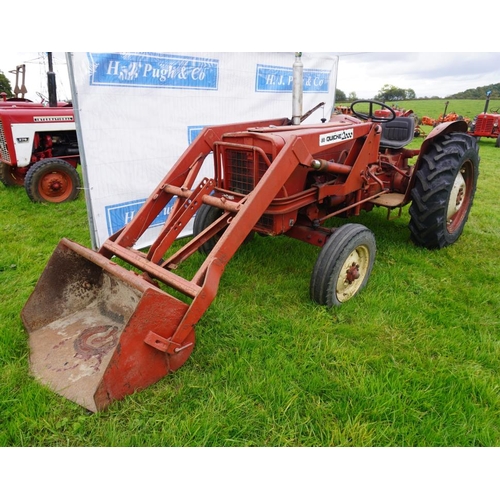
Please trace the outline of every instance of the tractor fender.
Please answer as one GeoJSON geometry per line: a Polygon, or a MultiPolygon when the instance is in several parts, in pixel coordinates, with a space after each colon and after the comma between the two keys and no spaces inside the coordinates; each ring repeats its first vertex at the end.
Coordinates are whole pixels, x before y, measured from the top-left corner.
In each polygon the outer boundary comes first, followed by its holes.
{"type": "Polygon", "coordinates": [[[444,122],[437,125],[427,136],[423,142],[420,150],[419,157],[416,163],[416,167],[415,172],[418,168],[422,155],[425,154],[435,139],[437,137],[447,133],[456,132],[460,132],[467,133],[468,129],[468,126],[466,122],[462,120],[459,120],[451,122],[444,122]]]}
{"type": "Polygon", "coordinates": [[[416,162],[406,192],[404,204],[408,203],[411,198],[410,193],[414,185],[416,173],[418,172],[420,165],[420,160],[430,147],[436,138],[447,133],[458,132],[467,133],[468,127],[467,122],[461,120],[450,122],[444,122],[437,125],[426,137],[421,146],[417,161],[416,162]]]}
{"type": "Polygon", "coordinates": [[[422,144],[421,150],[421,154],[426,152],[429,146],[437,136],[452,132],[462,132],[466,133],[468,129],[468,126],[466,122],[462,120],[458,120],[450,122],[444,122],[439,124],[428,134],[426,138],[422,144]]]}

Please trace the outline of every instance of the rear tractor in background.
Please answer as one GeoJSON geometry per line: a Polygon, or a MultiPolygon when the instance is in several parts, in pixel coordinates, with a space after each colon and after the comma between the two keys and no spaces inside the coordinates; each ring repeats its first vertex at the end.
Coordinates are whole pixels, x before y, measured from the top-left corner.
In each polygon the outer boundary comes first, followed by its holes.
{"type": "Polygon", "coordinates": [[[55,76],[50,67],[48,74],[49,92],[49,99],[39,94],[43,102],[36,103],[24,98],[25,88],[23,83],[22,88],[22,97],[7,98],[6,94],[2,93],[0,101],[0,180],[6,187],[23,186],[31,201],[59,203],[75,200],[79,194],[81,182],[77,168],[80,163],[80,158],[73,107],[71,103],[57,101],[55,86],[55,76]]]}
{"type": "Polygon", "coordinates": [[[500,148],[500,131],[499,127],[500,117],[500,108],[492,109],[488,110],[489,103],[491,95],[491,91],[488,91],[486,95],[486,99],[483,112],[476,116],[471,122],[469,126],[469,134],[474,137],[479,138],[491,138],[495,139],[495,147],[500,148]]]}

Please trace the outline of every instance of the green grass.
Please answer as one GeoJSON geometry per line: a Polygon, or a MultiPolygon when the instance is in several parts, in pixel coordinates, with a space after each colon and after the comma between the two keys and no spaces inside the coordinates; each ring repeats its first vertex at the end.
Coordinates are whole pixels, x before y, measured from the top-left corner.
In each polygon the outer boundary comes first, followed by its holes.
{"type": "MultiPolygon", "coordinates": [[[[38,384],[30,375],[27,335],[20,320],[20,312],[58,241],[64,236],[90,247],[84,196],[70,205],[32,204],[22,189],[0,187],[0,226],[3,230],[0,251],[0,421],[0,446],[144,446],[227,447],[248,446],[445,447],[500,446],[500,279],[499,150],[491,139],[480,140],[481,168],[475,203],[463,234],[456,244],[436,252],[414,247],[409,240],[407,208],[399,219],[389,221],[381,208],[352,220],[367,225],[376,234],[377,256],[368,286],[359,296],[337,309],[329,310],[309,300],[309,280],[319,249],[285,237],[261,238],[241,247],[226,268],[215,300],[196,327],[197,346],[184,367],[147,389],[112,404],[106,411],[94,415],[38,384]]],[[[417,114],[438,117],[445,105],[442,101],[413,101],[410,106],[417,114]]],[[[480,113],[484,104],[474,100],[480,113]]]]}

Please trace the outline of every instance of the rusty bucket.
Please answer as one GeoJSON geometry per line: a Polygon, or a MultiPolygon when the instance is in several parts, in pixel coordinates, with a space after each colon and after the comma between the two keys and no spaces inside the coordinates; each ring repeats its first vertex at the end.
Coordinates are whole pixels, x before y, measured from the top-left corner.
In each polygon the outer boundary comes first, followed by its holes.
{"type": "Polygon", "coordinates": [[[195,343],[194,327],[174,353],[166,353],[165,344],[173,335],[189,306],[165,292],[154,284],[97,253],[64,238],[55,249],[34,290],[21,312],[22,320],[29,335],[31,369],[35,377],[55,392],[94,412],[103,410],[112,402],[154,383],[183,364],[191,354],[195,343]]]}

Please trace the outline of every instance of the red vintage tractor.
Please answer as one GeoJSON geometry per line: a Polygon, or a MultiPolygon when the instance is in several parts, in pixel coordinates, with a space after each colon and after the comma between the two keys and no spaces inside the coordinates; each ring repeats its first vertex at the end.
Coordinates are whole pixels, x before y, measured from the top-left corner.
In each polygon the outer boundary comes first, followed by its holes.
{"type": "Polygon", "coordinates": [[[29,198],[34,202],[62,202],[74,200],[79,196],[80,178],[76,168],[80,161],[73,108],[71,106],[65,107],[23,106],[13,105],[9,107],[0,107],[0,181],[7,186],[24,186],[29,198]]]}
{"type": "MultiPolygon", "coordinates": [[[[195,345],[195,327],[216,296],[224,269],[239,247],[256,233],[270,237],[287,236],[320,248],[308,288],[311,300],[328,307],[339,306],[354,297],[366,287],[375,260],[376,246],[374,234],[366,226],[345,220],[379,207],[398,210],[410,203],[410,239],[417,245],[436,250],[457,242],[469,216],[476,189],[479,161],[477,140],[467,134],[467,123],[460,121],[440,124],[431,131],[419,149],[407,149],[414,136],[414,117],[398,117],[390,107],[374,101],[357,101],[351,104],[351,114],[333,115],[328,123],[302,124],[300,91],[293,99],[292,119],[280,118],[206,127],[159,183],[133,220],[111,237],[95,252],[65,238],[56,248],[21,314],[30,338],[31,366],[36,377],[56,392],[94,412],[104,410],[111,402],[151,385],[187,361],[195,345]],[[172,199],[176,201],[159,235],[147,251],[136,250],[135,244],[172,199]],[[191,256],[204,254],[203,263],[191,278],[182,273],[182,266],[191,256]],[[213,160],[213,174],[200,181],[195,181],[206,158],[213,160]],[[194,235],[174,246],[180,232],[194,218],[194,235]],[[389,117],[376,117],[375,108],[387,109],[389,117]],[[335,218],[344,224],[327,224],[335,218]]],[[[301,73],[294,63],[295,79],[301,82],[301,73]]]]}
{"type": "Polygon", "coordinates": [[[80,160],[73,106],[69,103],[58,102],[55,95],[55,85],[52,81],[53,72],[49,72],[49,99],[41,95],[42,103],[31,102],[23,97],[8,98],[4,92],[1,96],[0,103],[0,181],[6,186],[24,186],[29,198],[34,202],[50,202],[59,203],[73,200],[78,197],[80,188],[80,178],[76,169],[80,160]]]}
{"type": "Polygon", "coordinates": [[[470,124],[469,129],[469,134],[474,137],[478,138],[491,138],[496,139],[495,143],[495,147],[500,147],[500,131],[499,127],[500,117],[500,108],[488,111],[488,109],[491,93],[489,90],[486,95],[486,100],[483,112],[475,117],[470,124]]]}

